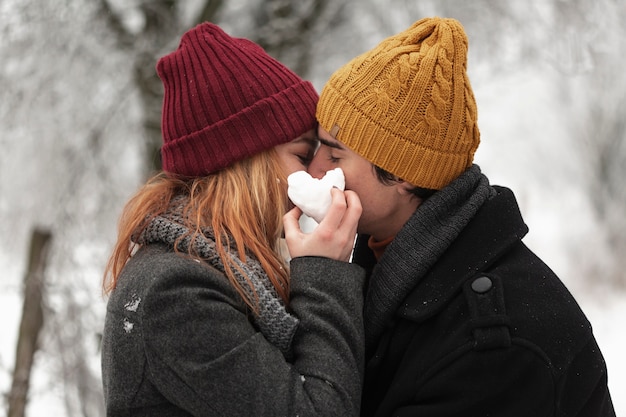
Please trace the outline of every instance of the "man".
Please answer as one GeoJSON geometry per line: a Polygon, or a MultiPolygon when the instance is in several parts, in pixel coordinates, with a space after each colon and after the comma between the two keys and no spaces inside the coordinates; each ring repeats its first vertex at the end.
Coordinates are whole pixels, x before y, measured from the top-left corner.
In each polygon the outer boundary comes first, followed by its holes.
{"type": "Polygon", "coordinates": [[[521,240],[527,231],[512,191],[491,184],[472,159],[479,143],[476,105],[466,71],[468,40],[460,23],[453,19],[432,18],[420,20],[405,31],[387,39],[335,72],[323,89],[317,109],[321,146],[309,169],[316,177],[335,167],[343,168],[347,187],[359,195],[363,208],[353,260],[367,269],[369,278],[364,310],[367,363],[361,415],[370,416],[615,416],[607,384],[607,368],[584,313],[559,279],[521,240]]]}

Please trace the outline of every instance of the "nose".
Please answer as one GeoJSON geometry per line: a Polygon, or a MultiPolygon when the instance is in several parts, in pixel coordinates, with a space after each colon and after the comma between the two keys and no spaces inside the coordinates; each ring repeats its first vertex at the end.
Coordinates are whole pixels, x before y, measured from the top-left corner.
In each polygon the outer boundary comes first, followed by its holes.
{"type": "Polygon", "coordinates": [[[308,167],[308,173],[314,178],[321,179],[325,174],[327,170],[331,169],[326,162],[325,164],[319,152],[314,156],[308,167]]]}

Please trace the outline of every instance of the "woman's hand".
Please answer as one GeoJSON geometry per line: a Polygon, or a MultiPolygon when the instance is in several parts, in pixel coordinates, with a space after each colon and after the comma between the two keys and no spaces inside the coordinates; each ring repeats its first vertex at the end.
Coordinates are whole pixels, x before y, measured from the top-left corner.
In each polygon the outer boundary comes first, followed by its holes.
{"type": "Polygon", "coordinates": [[[291,258],[302,256],[320,256],[342,261],[348,261],[352,252],[358,223],[362,210],[360,199],[355,192],[349,190],[344,192],[334,187],[331,191],[332,202],[329,211],[319,225],[311,233],[304,233],[300,228],[298,221],[303,212],[297,206],[284,215],[283,220],[285,232],[285,238],[291,258]]]}

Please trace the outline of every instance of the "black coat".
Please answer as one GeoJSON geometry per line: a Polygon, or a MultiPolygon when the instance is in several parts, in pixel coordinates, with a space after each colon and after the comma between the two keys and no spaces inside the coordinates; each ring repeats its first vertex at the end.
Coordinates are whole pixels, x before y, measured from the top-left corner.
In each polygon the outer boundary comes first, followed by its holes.
{"type": "MultiPolygon", "coordinates": [[[[366,372],[362,409],[362,416],[586,416],[615,416],[607,385],[607,372],[604,360],[594,338],[591,326],[574,298],[559,279],[520,239],[527,231],[513,194],[508,189],[496,187],[497,195],[487,201],[435,264],[409,292],[389,325],[367,353],[366,372]]],[[[359,237],[354,261],[371,270],[373,259],[363,237],[359,237]]],[[[374,275],[369,279],[391,279],[374,275]]]]}

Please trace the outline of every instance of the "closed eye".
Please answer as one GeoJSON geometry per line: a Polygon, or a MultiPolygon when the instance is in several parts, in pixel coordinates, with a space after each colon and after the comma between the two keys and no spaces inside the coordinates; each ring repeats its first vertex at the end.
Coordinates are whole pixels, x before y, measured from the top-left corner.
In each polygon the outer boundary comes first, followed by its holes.
{"type": "Polygon", "coordinates": [[[313,154],[311,153],[312,154],[302,155],[296,155],[297,157],[303,165],[308,166],[309,166],[313,159],[313,154]]]}

